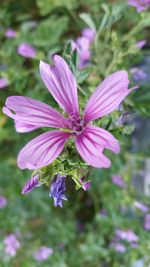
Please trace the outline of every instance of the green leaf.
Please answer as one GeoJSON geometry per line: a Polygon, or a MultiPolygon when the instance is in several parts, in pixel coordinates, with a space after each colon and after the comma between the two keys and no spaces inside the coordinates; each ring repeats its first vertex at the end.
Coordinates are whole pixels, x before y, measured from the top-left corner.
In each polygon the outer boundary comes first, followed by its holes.
{"type": "Polygon", "coordinates": [[[91,28],[95,30],[96,30],[96,26],[94,21],[89,13],[82,13],[79,15],[82,20],[91,28]]]}

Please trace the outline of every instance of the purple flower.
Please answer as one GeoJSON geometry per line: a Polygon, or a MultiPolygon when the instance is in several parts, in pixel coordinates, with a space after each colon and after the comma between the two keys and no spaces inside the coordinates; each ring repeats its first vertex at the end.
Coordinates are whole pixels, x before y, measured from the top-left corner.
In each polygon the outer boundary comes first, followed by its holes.
{"type": "Polygon", "coordinates": [[[0,78],[0,89],[2,89],[8,86],[9,84],[8,80],[4,78],[0,78]]]}
{"type": "Polygon", "coordinates": [[[9,234],[11,235],[6,236],[4,240],[5,248],[5,253],[11,256],[15,256],[17,251],[20,247],[20,242],[19,242],[14,234],[9,234]]]}
{"type": "Polygon", "coordinates": [[[8,38],[15,38],[16,36],[16,31],[11,28],[7,29],[7,31],[5,32],[5,36],[8,38]]]}
{"type": "Polygon", "coordinates": [[[141,69],[137,67],[130,69],[130,71],[132,75],[134,81],[136,82],[146,79],[147,75],[146,72],[141,69]]]}
{"type": "Polygon", "coordinates": [[[66,189],[65,182],[66,177],[59,176],[61,175],[58,173],[55,181],[53,182],[52,183],[50,187],[50,192],[49,196],[54,198],[54,205],[55,207],[58,206],[62,207],[62,200],[67,200],[67,199],[64,193],[65,193],[66,189]]]}
{"type": "Polygon", "coordinates": [[[139,12],[140,12],[147,9],[150,5],[150,0],[128,0],[128,4],[131,6],[137,7],[136,8],[138,13],[139,12]]]}
{"type": "Polygon", "coordinates": [[[150,214],[146,214],[144,221],[144,227],[146,230],[150,230],[150,214]]]}
{"type": "Polygon", "coordinates": [[[79,60],[79,69],[82,69],[86,67],[89,63],[91,55],[90,47],[90,43],[88,39],[85,37],[80,37],[74,42],[73,40],[71,44],[72,44],[72,50],[74,51],[76,49],[78,54],[79,60]]]}
{"type": "Polygon", "coordinates": [[[113,175],[112,178],[112,182],[116,185],[120,187],[124,187],[125,185],[125,183],[121,176],[117,175],[113,175]]]}
{"type": "Polygon", "coordinates": [[[0,208],[4,208],[7,204],[7,200],[4,196],[0,196],[0,208]]]}
{"type": "MultiPolygon", "coordinates": [[[[59,156],[63,149],[67,140],[71,138],[75,141],[76,149],[85,162],[90,165],[97,168],[109,168],[111,165],[111,161],[103,153],[106,148],[116,153],[120,153],[120,146],[118,141],[110,132],[91,124],[94,120],[102,117],[114,111],[120,104],[123,100],[132,90],[128,90],[128,85],[129,83],[127,71],[119,71],[114,73],[105,79],[101,85],[99,85],[88,101],[85,107],[82,118],[80,114],[77,95],[77,86],[75,77],[62,57],[55,55],[54,58],[54,62],[55,66],[51,66],[41,60],[40,67],[40,72],[43,81],[54,98],[63,110],[66,112],[67,116],[65,117],[48,105],[28,97],[18,96],[12,96],[7,98],[3,112],[19,123],[27,124],[35,128],[47,127],[58,128],[58,130],[48,131],[31,140],[19,153],[17,162],[20,169],[39,169],[50,164],[59,156]]],[[[28,127],[24,127],[24,132],[28,131],[28,127]]]]}
{"type": "Polygon", "coordinates": [[[145,40],[140,40],[142,41],[138,41],[136,44],[137,48],[140,49],[141,49],[146,45],[147,41],[145,40]]]}
{"type": "Polygon", "coordinates": [[[125,253],[126,251],[126,247],[122,244],[118,242],[112,242],[110,245],[111,249],[112,248],[117,252],[121,253],[125,253]]]}
{"type": "Polygon", "coordinates": [[[21,43],[23,44],[20,44],[17,51],[18,51],[18,54],[24,57],[29,58],[34,58],[36,57],[36,53],[37,53],[34,47],[33,47],[29,44],[25,43],[21,43]]]}
{"type": "Polygon", "coordinates": [[[53,254],[53,250],[50,248],[45,246],[41,246],[38,250],[33,253],[33,257],[38,261],[41,262],[46,260],[53,254]]]}
{"type": "Polygon", "coordinates": [[[41,184],[43,183],[39,182],[39,174],[37,174],[33,176],[32,175],[31,179],[28,180],[24,186],[22,190],[22,194],[26,194],[30,192],[37,187],[41,186],[41,184]]]}
{"type": "Polygon", "coordinates": [[[141,210],[142,212],[146,213],[148,211],[148,207],[142,203],[138,201],[135,201],[134,203],[134,207],[141,210]]]}
{"type": "Polygon", "coordinates": [[[128,241],[130,243],[134,242],[138,242],[139,238],[131,229],[126,230],[126,231],[118,229],[117,229],[115,233],[117,238],[121,238],[120,239],[128,241]]]}
{"type": "Polygon", "coordinates": [[[86,37],[89,41],[91,44],[93,42],[95,38],[96,32],[94,29],[89,28],[85,28],[84,30],[83,28],[82,35],[82,36],[86,37]]]}

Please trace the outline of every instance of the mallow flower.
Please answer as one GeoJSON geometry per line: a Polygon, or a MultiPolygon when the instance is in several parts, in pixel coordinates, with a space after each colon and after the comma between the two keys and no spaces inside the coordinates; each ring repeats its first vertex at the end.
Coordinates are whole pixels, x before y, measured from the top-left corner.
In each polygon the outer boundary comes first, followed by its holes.
{"type": "Polygon", "coordinates": [[[137,12],[140,12],[147,9],[150,5],[150,0],[128,0],[128,4],[131,6],[137,7],[136,8],[137,12]]]}
{"type": "Polygon", "coordinates": [[[75,78],[64,59],[56,54],[54,57],[54,67],[42,61],[40,63],[40,72],[43,82],[59,105],[64,111],[67,114],[64,116],[48,105],[28,97],[18,96],[11,96],[7,98],[3,112],[16,121],[18,125],[16,129],[20,127],[22,128],[22,132],[27,132],[36,128],[45,127],[58,128],[58,130],[54,130],[48,131],[31,140],[19,153],[17,161],[19,168],[24,169],[39,169],[52,163],[61,153],[67,141],[71,138],[74,140],[77,151],[86,163],[97,168],[109,168],[111,165],[111,161],[104,154],[104,150],[108,149],[115,153],[119,153],[120,147],[118,140],[110,133],[108,131],[94,125],[92,122],[97,119],[101,118],[117,109],[122,101],[132,90],[128,89],[129,79],[126,71],[118,71],[107,77],[97,88],[88,101],[82,114],[79,110],[77,91],[77,86],[75,78]]]}
{"type": "Polygon", "coordinates": [[[56,177],[56,180],[52,182],[52,183],[50,187],[50,191],[49,196],[53,198],[54,200],[54,205],[55,207],[58,206],[62,207],[62,200],[67,200],[67,199],[65,195],[66,187],[65,183],[66,177],[64,176],[62,176],[58,173],[56,177]]]}

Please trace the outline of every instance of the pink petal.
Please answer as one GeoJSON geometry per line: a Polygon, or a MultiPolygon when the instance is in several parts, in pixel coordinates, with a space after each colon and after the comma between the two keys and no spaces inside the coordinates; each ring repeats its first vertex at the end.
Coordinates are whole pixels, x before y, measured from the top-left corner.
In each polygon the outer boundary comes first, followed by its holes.
{"type": "Polygon", "coordinates": [[[21,133],[30,132],[35,130],[39,128],[40,127],[33,126],[35,125],[25,123],[20,121],[15,121],[15,128],[17,132],[21,133]]]}
{"type": "Polygon", "coordinates": [[[12,118],[16,121],[17,121],[16,125],[16,129],[20,132],[26,132],[31,131],[38,128],[43,127],[64,128],[64,123],[66,120],[61,114],[54,109],[47,105],[41,102],[28,97],[18,96],[12,96],[7,98],[3,112],[8,116],[12,118]]]}
{"type": "Polygon", "coordinates": [[[84,160],[89,164],[97,168],[104,167],[104,168],[108,168],[112,165],[111,164],[110,160],[102,153],[105,148],[111,150],[115,153],[118,153],[120,150],[120,148],[117,140],[108,132],[107,131],[95,126],[90,125],[86,127],[82,133],[76,139],[75,144],[76,142],[76,147],[79,153],[84,160]]]}
{"type": "Polygon", "coordinates": [[[40,71],[41,77],[45,85],[58,103],[68,114],[78,115],[79,113],[78,103],[77,96],[77,86],[76,81],[73,74],[64,60],[64,59],[57,55],[55,55],[54,58],[54,62],[55,66],[53,66],[53,67],[46,63],[42,61],[40,63],[40,71]]]}
{"type": "Polygon", "coordinates": [[[126,71],[119,71],[107,77],[98,87],[89,100],[85,108],[84,115],[85,124],[86,123],[93,120],[94,120],[110,113],[116,109],[122,101],[131,91],[132,90],[128,90],[128,83],[129,85],[128,75],[126,71]]]}
{"type": "Polygon", "coordinates": [[[54,131],[47,132],[33,139],[27,144],[26,144],[20,152],[17,159],[18,165],[20,169],[36,169],[41,168],[48,165],[53,161],[56,159],[63,149],[66,141],[70,136],[70,134],[68,133],[54,130],[54,131]]]}

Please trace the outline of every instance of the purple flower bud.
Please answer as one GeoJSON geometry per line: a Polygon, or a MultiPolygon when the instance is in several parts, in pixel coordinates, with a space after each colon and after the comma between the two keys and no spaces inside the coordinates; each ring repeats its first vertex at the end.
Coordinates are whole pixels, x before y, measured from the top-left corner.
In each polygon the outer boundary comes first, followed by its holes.
{"type": "Polygon", "coordinates": [[[64,193],[65,193],[66,189],[65,182],[66,177],[59,176],[61,175],[58,173],[55,181],[51,184],[50,188],[50,192],[49,196],[54,198],[54,205],[55,207],[58,206],[62,207],[62,200],[67,200],[67,199],[64,193]]]}
{"type": "Polygon", "coordinates": [[[14,234],[9,234],[9,235],[5,237],[4,241],[5,247],[5,253],[9,255],[10,256],[14,256],[16,255],[16,251],[20,248],[20,242],[19,242],[14,234]]]}
{"type": "Polygon", "coordinates": [[[43,183],[39,182],[39,174],[35,174],[37,175],[30,177],[32,178],[28,180],[24,186],[22,190],[22,194],[26,194],[30,192],[37,187],[41,186],[41,184],[43,183]]]}
{"type": "Polygon", "coordinates": [[[47,260],[49,257],[50,256],[53,254],[53,249],[50,248],[45,246],[41,246],[37,251],[33,253],[33,257],[38,261],[40,262],[43,261],[47,260]]]}
{"type": "Polygon", "coordinates": [[[125,185],[124,181],[121,176],[117,175],[113,175],[115,176],[112,176],[112,182],[116,185],[120,187],[124,187],[125,185]]]}
{"type": "Polygon", "coordinates": [[[0,196],[0,208],[4,208],[7,204],[7,200],[4,196],[0,196]]]}
{"type": "Polygon", "coordinates": [[[135,201],[134,203],[134,207],[141,210],[142,212],[146,213],[148,211],[148,207],[142,203],[138,201],[135,201]]]}
{"type": "Polygon", "coordinates": [[[137,48],[140,49],[141,49],[146,45],[147,41],[145,40],[140,40],[142,41],[138,41],[136,44],[137,48]]]}
{"type": "Polygon", "coordinates": [[[93,29],[89,28],[85,28],[82,32],[82,36],[86,37],[89,41],[91,44],[93,42],[96,34],[96,31],[93,29]]]}
{"type": "Polygon", "coordinates": [[[31,58],[35,58],[36,56],[36,52],[35,48],[33,48],[30,44],[24,43],[20,44],[17,50],[19,52],[17,53],[24,57],[31,58]]]}
{"type": "Polygon", "coordinates": [[[9,84],[9,82],[4,78],[0,78],[0,89],[2,89],[8,86],[9,84]]]}
{"type": "Polygon", "coordinates": [[[8,38],[15,38],[16,36],[16,31],[11,28],[10,28],[5,32],[5,36],[8,38]]]}
{"type": "Polygon", "coordinates": [[[87,181],[84,181],[85,176],[84,178],[83,176],[80,180],[80,181],[82,185],[83,190],[87,191],[90,187],[91,186],[91,182],[87,181]]]}
{"type": "Polygon", "coordinates": [[[150,230],[150,214],[148,214],[145,216],[144,225],[145,230],[150,230]]]}

